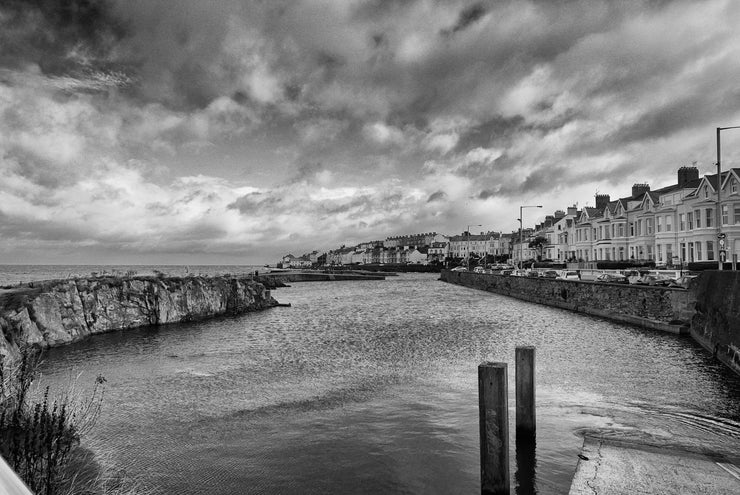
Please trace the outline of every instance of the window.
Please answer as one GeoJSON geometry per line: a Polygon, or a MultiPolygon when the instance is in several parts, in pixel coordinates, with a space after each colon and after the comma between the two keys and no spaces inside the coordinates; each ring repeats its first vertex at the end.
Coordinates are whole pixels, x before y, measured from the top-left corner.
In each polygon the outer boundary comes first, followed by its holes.
{"type": "Polygon", "coordinates": [[[701,228],[701,211],[699,210],[695,210],[694,215],[694,216],[696,223],[696,227],[697,229],[701,228]]]}
{"type": "Polygon", "coordinates": [[[708,186],[705,185],[704,188],[704,198],[708,198],[709,194],[708,190],[708,186]]]}
{"type": "Polygon", "coordinates": [[[700,242],[696,242],[695,245],[696,260],[698,261],[702,261],[702,243],[700,242]]]}
{"type": "Polygon", "coordinates": [[[656,249],[657,256],[657,260],[658,262],[662,262],[663,261],[662,250],[662,246],[661,244],[657,244],[656,249]]]}
{"type": "Polygon", "coordinates": [[[668,232],[672,231],[672,218],[670,215],[665,217],[666,222],[666,232],[668,232]]]}
{"type": "Polygon", "coordinates": [[[630,236],[634,236],[635,235],[634,224],[635,223],[631,223],[630,222],[629,227],[630,236]]]}
{"type": "Polygon", "coordinates": [[[722,214],[722,225],[730,224],[729,223],[729,209],[728,205],[723,205],[721,210],[722,214]]]}
{"type": "Polygon", "coordinates": [[[611,226],[611,233],[612,237],[616,237],[616,226],[617,225],[613,224],[611,226]]]}
{"type": "Polygon", "coordinates": [[[734,223],[736,224],[740,224],[740,204],[736,203],[733,207],[734,211],[734,223]]]}
{"type": "Polygon", "coordinates": [[[738,191],[738,182],[733,178],[731,181],[731,193],[737,193],[738,191]]]}
{"type": "Polygon", "coordinates": [[[672,248],[672,244],[666,244],[666,260],[667,262],[671,262],[673,257],[672,248]]]}
{"type": "Polygon", "coordinates": [[[706,245],[707,249],[707,259],[710,260],[714,260],[714,245],[713,241],[707,241],[706,245]]]}
{"type": "Polygon", "coordinates": [[[713,213],[713,209],[709,208],[705,210],[706,215],[705,216],[706,221],[705,223],[707,228],[712,227],[714,214],[713,213]]]}
{"type": "Polygon", "coordinates": [[[662,232],[662,217],[658,216],[657,218],[656,216],[657,226],[657,232],[662,232]]]}
{"type": "Polygon", "coordinates": [[[642,229],[643,224],[642,219],[639,219],[637,222],[637,235],[643,235],[643,227],[642,229]]]}
{"type": "Polygon", "coordinates": [[[686,260],[687,253],[686,248],[686,244],[682,242],[679,247],[679,253],[680,259],[682,262],[686,260]]]}
{"type": "Polygon", "coordinates": [[[619,237],[624,237],[624,224],[622,223],[621,222],[618,226],[619,237]]]}
{"type": "Polygon", "coordinates": [[[653,219],[651,218],[647,219],[646,218],[647,235],[653,235],[653,219]]]}
{"type": "Polygon", "coordinates": [[[685,223],[685,214],[681,213],[679,215],[679,231],[684,231],[686,226],[685,223]]]}
{"type": "Polygon", "coordinates": [[[689,230],[693,230],[693,212],[688,212],[687,215],[687,229],[689,230]]]}
{"type": "Polygon", "coordinates": [[[694,243],[690,242],[688,244],[689,253],[688,254],[688,260],[689,262],[693,262],[695,253],[694,250],[694,243]]]}

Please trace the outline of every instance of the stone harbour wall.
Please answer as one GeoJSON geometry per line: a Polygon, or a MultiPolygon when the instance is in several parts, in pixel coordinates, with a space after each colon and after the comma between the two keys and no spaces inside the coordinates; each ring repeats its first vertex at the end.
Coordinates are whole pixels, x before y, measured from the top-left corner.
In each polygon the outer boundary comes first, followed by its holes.
{"type": "Polygon", "coordinates": [[[0,291],[0,356],[16,355],[20,346],[28,344],[44,347],[58,346],[83,339],[90,335],[115,330],[208,318],[219,315],[234,314],[257,310],[278,305],[264,285],[245,277],[133,277],[129,278],[102,277],[96,278],[36,282],[29,285],[0,291]]]}
{"type": "Polygon", "coordinates": [[[697,281],[695,289],[696,295],[696,310],[691,323],[691,333],[692,337],[722,362],[738,374],[740,374],[740,271],[709,271],[702,274],[697,281]]]}
{"type": "Polygon", "coordinates": [[[622,284],[608,284],[584,281],[505,276],[492,274],[481,274],[443,270],[441,274],[441,280],[456,284],[509,296],[528,301],[598,316],[639,326],[677,333],[688,333],[690,323],[694,314],[695,296],[692,290],[672,288],[622,284]]]}

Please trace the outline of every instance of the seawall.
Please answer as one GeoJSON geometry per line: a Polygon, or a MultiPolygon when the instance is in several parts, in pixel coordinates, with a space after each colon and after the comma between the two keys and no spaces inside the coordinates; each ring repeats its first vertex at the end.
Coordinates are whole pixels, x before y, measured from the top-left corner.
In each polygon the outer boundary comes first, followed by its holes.
{"type": "Polygon", "coordinates": [[[541,278],[517,277],[489,274],[481,274],[443,270],[441,274],[441,280],[456,284],[509,296],[532,302],[597,316],[648,328],[677,333],[688,333],[690,323],[694,314],[695,297],[692,290],[621,284],[608,284],[584,281],[541,278]]]}
{"type": "Polygon", "coordinates": [[[692,337],[710,352],[719,360],[740,375],[740,271],[709,271],[703,273],[696,282],[696,311],[692,319],[691,330],[692,337]]]}
{"type": "Polygon", "coordinates": [[[0,356],[15,355],[20,345],[29,344],[44,347],[58,346],[83,339],[90,335],[116,330],[194,320],[221,315],[234,314],[257,310],[278,305],[264,285],[246,277],[132,277],[128,278],[106,277],[35,282],[26,286],[0,291],[0,326],[2,330],[0,341],[0,356]]]}

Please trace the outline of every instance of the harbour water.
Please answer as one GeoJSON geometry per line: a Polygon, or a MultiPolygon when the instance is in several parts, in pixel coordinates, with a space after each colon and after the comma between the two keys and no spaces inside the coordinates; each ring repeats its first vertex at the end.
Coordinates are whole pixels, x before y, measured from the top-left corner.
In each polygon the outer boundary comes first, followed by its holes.
{"type": "Polygon", "coordinates": [[[477,365],[484,361],[509,361],[510,403],[513,407],[513,358],[516,345],[537,346],[537,440],[534,463],[517,468],[512,429],[511,480],[542,494],[567,493],[585,433],[660,446],[673,446],[740,457],[740,380],[687,337],[658,333],[440,282],[434,274],[405,274],[382,281],[297,283],[272,293],[280,301],[293,306],[228,318],[107,334],[48,352],[41,382],[59,388],[82,371],[78,384],[91,383],[99,373],[108,379],[103,411],[91,437],[121,467],[163,494],[335,493],[465,494],[479,492],[477,365]]]}

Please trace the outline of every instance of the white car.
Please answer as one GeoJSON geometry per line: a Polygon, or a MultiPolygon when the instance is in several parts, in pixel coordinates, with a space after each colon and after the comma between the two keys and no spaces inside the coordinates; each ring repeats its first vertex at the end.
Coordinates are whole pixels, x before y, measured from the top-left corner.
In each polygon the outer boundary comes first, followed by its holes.
{"type": "Polygon", "coordinates": [[[580,277],[577,272],[573,271],[562,271],[558,277],[557,276],[558,279],[571,280],[580,280],[580,277]]]}
{"type": "Polygon", "coordinates": [[[467,267],[459,266],[458,267],[452,268],[451,271],[461,272],[464,271],[469,271],[465,268],[467,267]]]}

